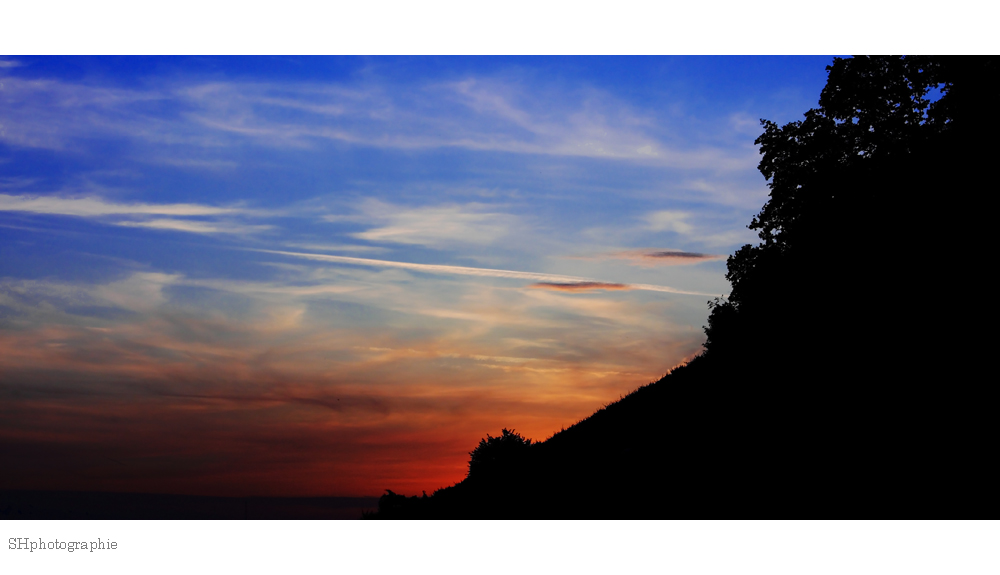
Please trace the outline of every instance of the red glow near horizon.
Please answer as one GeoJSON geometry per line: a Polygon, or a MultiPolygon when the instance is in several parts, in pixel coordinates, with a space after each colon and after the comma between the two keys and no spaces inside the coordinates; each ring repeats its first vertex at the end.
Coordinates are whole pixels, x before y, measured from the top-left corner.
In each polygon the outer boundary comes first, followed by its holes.
{"type": "Polygon", "coordinates": [[[172,338],[154,321],[152,326],[110,328],[93,338],[92,330],[50,327],[16,335],[0,334],[0,377],[5,398],[0,409],[0,448],[6,459],[20,464],[7,472],[2,488],[144,492],[226,496],[372,496],[388,490],[416,495],[453,484],[466,477],[468,454],[484,436],[507,426],[539,441],[585,417],[609,401],[660,376],[657,354],[618,349],[595,355],[586,362],[476,354],[476,346],[460,339],[408,343],[406,348],[376,347],[333,365],[314,351],[350,335],[327,331],[307,334],[281,348],[271,349],[271,358],[264,362],[254,348],[200,344],[172,338]],[[136,353],[137,346],[181,353],[167,361],[162,353],[136,353]],[[610,363],[647,366],[648,371],[615,371],[610,363]]]}

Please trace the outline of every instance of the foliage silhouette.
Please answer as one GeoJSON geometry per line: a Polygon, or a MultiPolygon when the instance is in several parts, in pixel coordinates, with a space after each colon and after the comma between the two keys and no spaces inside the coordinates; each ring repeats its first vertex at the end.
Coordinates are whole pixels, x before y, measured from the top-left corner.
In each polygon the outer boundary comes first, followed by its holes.
{"type": "Polygon", "coordinates": [[[474,477],[496,473],[496,469],[501,469],[508,465],[514,464],[523,457],[532,444],[532,439],[526,439],[515,431],[504,428],[499,437],[493,437],[488,434],[470,454],[468,477],[474,477]]]}
{"type": "Polygon", "coordinates": [[[723,355],[738,367],[765,360],[780,350],[781,357],[767,362],[774,376],[787,381],[811,366],[827,364],[828,379],[846,377],[860,352],[878,353],[916,366],[934,349],[926,337],[926,321],[901,304],[916,303],[927,309],[928,301],[914,301],[929,293],[912,284],[912,275],[938,253],[945,262],[968,248],[947,234],[935,233],[934,246],[914,249],[914,242],[928,235],[929,221],[939,230],[957,231],[950,222],[961,204],[940,197],[950,189],[974,192],[981,184],[996,132],[996,116],[984,105],[985,81],[997,72],[993,59],[949,59],[922,57],[868,57],[834,60],[817,109],[808,110],[804,120],[780,126],[763,119],[764,133],[757,139],[762,157],[759,168],[771,187],[770,199],[748,227],[759,232],[761,244],[744,246],[729,258],[727,278],[733,286],[728,300],[712,307],[707,331],[706,356],[723,355]],[[877,347],[863,328],[877,321],[879,326],[877,347]],[[890,306],[884,298],[889,294],[900,294],[890,306]],[[941,94],[935,102],[928,97],[933,90],[941,94]],[[928,218],[928,204],[937,212],[928,218]]]}
{"type": "Polygon", "coordinates": [[[976,514],[992,511],[993,474],[987,455],[995,446],[993,386],[971,369],[975,362],[934,360],[957,348],[949,339],[976,330],[953,309],[967,297],[956,263],[968,250],[977,221],[973,214],[992,176],[1000,131],[992,84],[999,70],[995,58],[862,57],[834,60],[817,107],[784,127],[762,119],[760,170],[770,189],[770,198],[750,223],[761,243],[741,247],[726,262],[730,296],[711,301],[704,352],[691,361],[542,442],[533,443],[505,429],[500,437],[487,436],[471,454],[469,477],[426,498],[387,499],[375,518],[654,518],[688,516],[859,514],[963,511],[976,514]],[[921,279],[931,263],[939,264],[949,282],[921,279]]]}

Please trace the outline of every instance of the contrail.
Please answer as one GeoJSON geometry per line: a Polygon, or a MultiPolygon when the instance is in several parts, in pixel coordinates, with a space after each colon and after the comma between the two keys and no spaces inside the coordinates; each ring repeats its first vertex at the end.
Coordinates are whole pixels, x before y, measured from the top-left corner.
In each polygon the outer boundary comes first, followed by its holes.
{"type": "MultiPolygon", "coordinates": [[[[375,267],[387,267],[409,269],[426,273],[521,279],[543,282],[551,282],[571,284],[581,283],[586,284],[606,283],[591,278],[520,271],[433,264],[424,264],[342,256],[261,249],[257,251],[326,262],[375,267]]],[[[687,295],[712,296],[713,294],[681,290],[672,287],[644,284],[619,284],[630,289],[687,295]]]]}

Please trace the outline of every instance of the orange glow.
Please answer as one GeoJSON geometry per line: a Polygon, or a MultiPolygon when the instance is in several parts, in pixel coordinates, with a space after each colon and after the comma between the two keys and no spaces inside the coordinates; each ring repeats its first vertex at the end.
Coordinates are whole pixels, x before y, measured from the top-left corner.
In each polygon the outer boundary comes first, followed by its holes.
{"type": "MultiPolygon", "coordinates": [[[[273,318],[239,322],[216,317],[147,317],[137,322],[99,328],[56,325],[16,333],[0,332],[0,394],[0,454],[20,464],[6,473],[3,488],[127,491],[217,495],[377,495],[388,489],[403,493],[429,492],[464,479],[469,451],[487,434],[512,426],[530,438],[545,439],[621,395],[662,375],[664,350],[676,361],[692,352],[692,342],[654,349],[620,342],[612,345],[565,333],[563,341],[499,338],[482,327],[483,318],[503,319],[486,307],[476,311],[482,321],[419,340],[400,341],[399,336],[345,329],[314,330],[277,325],[273,318]],[[567,343],[586,347],[588,356],[567,355],[567,343]]],[[[614,315],[619,304],[576,300],[574,304],[600,315],[614,315]]],[[[534,328],[541,322],[521,317],[534,328]]]]}

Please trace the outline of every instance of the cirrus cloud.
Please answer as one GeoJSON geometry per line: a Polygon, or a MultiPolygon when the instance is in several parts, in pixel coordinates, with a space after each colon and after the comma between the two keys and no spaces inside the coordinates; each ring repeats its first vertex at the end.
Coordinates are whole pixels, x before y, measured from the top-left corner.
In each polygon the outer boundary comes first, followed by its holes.
{"type": "Polygon", "coordinates": [[[76,197],[12,195],[0,194],[0,211],[10,211],[57,215],[66,215],[88,217],[119,215],[158,215],[181,216],[207,216],[239,213],[248,211],[237,208],[223,208],[189,203],[161,204],[136,203],[128,204],[109,202],[98,197],[76,197]]]}
{"type": "MultiPolygon", "coordinates": [[[[408,244],[438,247],[460,244],[474,244],[487,245],[495,243],[519,225],[514,216],[475,205],[452,205],[405,208],[370,199],[362,205],[363,218],[382,224],[362,232],[351,234],[355,238],[373,242],[408,244]]],[[[343,216],[330,216],[328,220],[332,221],[343,216]]]]}
{"type": "Polygon", "coordinates": [[[101,219],[119,226],[145,228],[203,234],[245,234],[273,229],[268,225],[248,225],[226,220],[220,222],[219,217],[262,215],[262,212],[236,207],[222,207],[188,203],[159,204],[143,203],[123,203],[111,202],[96,196],[79,197],[14,195],[0,194],[0,212],[17,212],[44,215],[69,216],[101,219]],[[211,218],[207,219],[183,219],[179,218],[211,218]],[[154,216],[169,216],[159,218],[154,216]]]}
{"type": "Polygon", "coordinates": [[[601,290],[628,290],[635,289],[634,287],[626,284],[601,282],[538,282],[528,287],[539,289],[545,289],[559,291],[577,292],[601,290]]]}
{"type": "Polygon", "coordinates": [[[574,256],[574,259],[602,260],[607,259],[625,259],[636,265],[647,267],[660,266],[688,265],[711,261],[726,259],[727,255],[711,254],[672,249],[656,248],[641,249],[609,252],[591,256],[574,256]]]}

